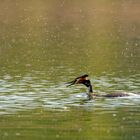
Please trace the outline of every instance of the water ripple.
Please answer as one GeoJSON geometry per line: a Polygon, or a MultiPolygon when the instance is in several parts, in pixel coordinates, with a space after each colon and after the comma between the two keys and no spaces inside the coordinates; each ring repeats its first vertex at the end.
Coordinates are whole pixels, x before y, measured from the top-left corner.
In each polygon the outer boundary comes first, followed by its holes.
{"type": "MultiPolygon", "coordinates": [[[[111,99],[99,98],[95,99],[91,101],[84,101],[87,97],[86,93],[82,92],[86,90],[83,86],[73,86],[69,88],[66,87],[62,82],[60,83],[55,83],[50,80],[42,79],[39,77],[28,74],[29,75],[27,75],[23,77],[17,77],[20,79],[16,80],[12,80],[15,78],[7,74],[0,79],[1,88],[0,86],[0,114],[10,114],[15,113],[18,111],[22,111],[41,107],[45,109],[69,111],[72,107],[81,107],[88,110],[95,110],[101,108],[113,108],[123,106],[136,106],[140,105],[139,100],[140,100],[140,96],[132,96],[128,97],[111,99]]],[[[136,76],[132,75],[134,76],[124,78],[105,76],[91,78],[91,80],[95,85],[95,92],[100,94],[103,93],[108,93],[112,91],[113,90],[118,90],[135,93],[134,92],[139,92],[139,82],[138,75],[136,76]]]]}

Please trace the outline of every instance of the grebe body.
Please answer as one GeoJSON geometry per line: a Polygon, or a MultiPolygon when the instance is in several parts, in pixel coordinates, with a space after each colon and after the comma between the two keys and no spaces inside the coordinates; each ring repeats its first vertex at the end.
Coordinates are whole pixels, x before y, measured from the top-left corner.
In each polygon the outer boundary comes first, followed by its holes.
{"type": "Polygon", "coordinates": [[[131,96],[127,93],[115,92],[116,93],[104,94],[102,95],[93,93],[93,89],[91,83],[91,81],[89,79],[87,74],[83,75],[74,79],[73,81],[67,83],[68,85],[69,86],[77,84],[81,84],[85,85],[88,89],[88,93],[87,94],[89,99],[93,99],[95,97],[108,97],[112,98],[116,97],[120,97],[131,96]]]}

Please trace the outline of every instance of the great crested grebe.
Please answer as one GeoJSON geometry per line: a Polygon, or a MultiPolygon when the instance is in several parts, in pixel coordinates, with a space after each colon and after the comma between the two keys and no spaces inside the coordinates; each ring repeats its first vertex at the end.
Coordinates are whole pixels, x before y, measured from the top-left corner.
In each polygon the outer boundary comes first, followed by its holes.
{"type": "Polygon", "coordinates": [[[124,93],[118,92],[102,95],[93,93],[93,91],[92,86],[87,74],[86,74],[84,75],[83,75],[74,79],[73,81],[66,83],[70,85],[67,86],[70,86],[76,84],[81,84],[85,85],[88,89],[88,93],[87,94],[89,99],[93,99],[95,97],[118,97],[131,96],[127,93],[124,93]]]}

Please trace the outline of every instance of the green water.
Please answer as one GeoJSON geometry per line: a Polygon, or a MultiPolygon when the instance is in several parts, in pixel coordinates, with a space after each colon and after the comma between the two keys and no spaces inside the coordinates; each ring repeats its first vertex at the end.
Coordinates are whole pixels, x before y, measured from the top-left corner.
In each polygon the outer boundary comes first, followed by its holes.
{"type": "Polygon", "coordinates": [[[102,140],[140,140],[140,134],[140,62],[140,19],[140,2],[137,0],[121,0],[117,1],[111,0],[106,1],[102,0],[93,0],[82,1],[78,0],[74,1],[60,0],[20,1],[16,0],[12,1],[5,0],[5,1],[0,0],[0,140],[29,140],[33,139],[48,140],[102,140]],[[110,99],[106,98],[99,98],[89,101],[85,101],[86,97],[86,88],[82,85],[66,87],[65,83],[72,80],[76,77],[86,73],[89,74],[92,83],[94,87],[94,92],[99,94],[106,93],[110,93],[114,91],[118,91],[130,93],[136,93],[136,96],[110,99]]]}

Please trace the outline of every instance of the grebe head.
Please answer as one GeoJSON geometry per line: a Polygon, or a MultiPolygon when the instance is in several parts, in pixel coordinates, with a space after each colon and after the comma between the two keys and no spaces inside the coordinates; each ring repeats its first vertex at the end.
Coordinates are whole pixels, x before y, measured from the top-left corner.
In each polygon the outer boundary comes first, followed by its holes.
{"type": "Polygon", "coordinates": [[[87,74],[83,75],[74,79],[73,81],[67,83],[70,84],[68,86],[74,85],[77,84],[82,84],[86,86],[87,88],[88,86],[88,92],[92,93],[93,91],[92,90],[92,86],[87,74]]]}

